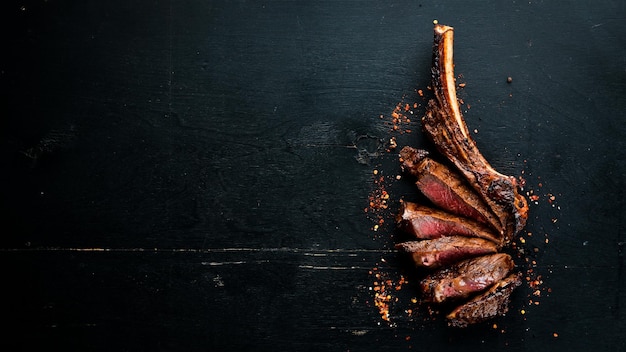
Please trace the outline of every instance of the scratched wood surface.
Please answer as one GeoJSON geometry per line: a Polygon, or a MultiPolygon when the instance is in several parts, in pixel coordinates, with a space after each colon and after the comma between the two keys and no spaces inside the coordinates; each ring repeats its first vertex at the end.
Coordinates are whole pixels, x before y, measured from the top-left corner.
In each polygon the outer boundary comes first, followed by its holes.
{"type": "MultiPolygon", "coordinates": [[[[420,351],[461,350],[626,350],[626,279],[623,274],[626,161],[626,99],[626,8],[621,1],[569,3],[512,1],[494,4],[459,1],[314,1],[310,2],[182,1],[34,1],[2,3],[4,53],[0,60],[2,165],[0,258],[4,288],[2,350],[62,349],[67,350],[243,350],[420,351]],[[399,102],[423,102],[415,91],[428,85],[433,18],[456,28],[455,69],[467,86],[458,93],[466,103],[466,120],[486,158],[501,172],[519,176],[523,170],[528,187],[541,196],[531,209],[526,242],[550,293],[544,293],[538,306],[527,302],[532,292],[525,286],[513,296],[512,313],[492,324],[461,330],[447,329],[441,319],[433,321],[396,314],[392,326],[382,320],[372,301],[375,278],[369,272],[376,267],[396,277],[408,269],[392,249],[391,228],[372,231],[373,221],[363,211],[374,188],[373,169],[394,177],[399,171],[394,154],[378,153],[378,141],[391,135],[385,119],[399,102]],[[546,201],[548,193],[556,196],[555,208],[546,201]]],[[[392,201],[417,196],[409,183],[397,182],[390,186],[392,201]]],[[[410,134],[397,136],[399,144],[424,145],[416,116],[410,134]]],[[[404,301],[416,295],[410,284],[396,294],[404,301]]]]}

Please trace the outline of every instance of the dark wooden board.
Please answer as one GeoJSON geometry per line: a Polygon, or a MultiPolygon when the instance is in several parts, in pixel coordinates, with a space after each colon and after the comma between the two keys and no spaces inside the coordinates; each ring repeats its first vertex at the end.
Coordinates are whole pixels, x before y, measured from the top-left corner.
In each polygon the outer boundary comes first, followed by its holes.
{"type": "MultiPolygon", "coordinates": [[[[7,328],[0,341],[3,350],[61,349],[66,350],[364,350],[470,351],[502,349],[544,351],[625,350],[624,199],[626,164],[626,79],[626,8],[618,1],[568,3],[536,2],[477,3],[473,2],[287,1],[161,1],[30,1],[2,5],[4,55],[0,58],[2,189],[2,239],[0,246],[5,292],[2,309],[7,328]],[[524,235],[545,287],[539,306],[527,302],[532,292],[526,285],[513,295],[512,312],[495,322],[462,330],[448,329],[441,319],[408,318],[402,311],[416,294],[411,281],[400,290],[391,326],[381,319],[373,303],[374,267],[396,278],[408,269],[395,252],[389,225],[374,233],[371,215],[363,212],[374,189],[373,169],[393,179],[399,172],[395,154],[384,152],[362,159],[358,149],[376,151],[376,140],[391,138],[388,117],[399,102],[424,102],[415,91],[428,86],[433,20],[455,26],[455,69],[467,86],[458,93],[465,102],[466,120],[486,158],[501,172],[527,178],[527,188],[539,194],[524,235]],[[554,207],[546,201],[549,193],[556,196],[554,207]]],[[[388,185],[393,201],[416,195],[409,181],[401,180],[388,185]]],[[[412,134],[397,135],[399,144],[424,145],[417,115],[411,124],[412,134]]]]}

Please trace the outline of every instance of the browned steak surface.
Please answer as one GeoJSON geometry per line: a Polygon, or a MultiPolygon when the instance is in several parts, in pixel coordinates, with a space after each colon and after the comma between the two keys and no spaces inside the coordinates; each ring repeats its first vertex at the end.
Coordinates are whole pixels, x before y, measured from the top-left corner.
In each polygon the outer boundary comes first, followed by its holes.
{"type": "Polygon", "coordinates": [[[498,233],[502,233],[502,227],[499,220],[484,201],[458,172],[426,156],[426,152],[406,146],[400,152],[403,168],[418,179],[416,184],[420,191],[434,204],[438,207],[453,214],[463,216],[489,225],[495,229],[498,233]]]}
{"type": "Polygon", "coordinates": [[[489,319],[499,315],[503,315],[507,313],[511,294],[515,288],[521,285],[521,281],[518,274],[512,274],[494,285],[487,291],[477,296],[466,303],[459,306],[447,315],[449,326],[464,327],[470,324],[478,323],[489,319]]]}
{"type": "Polygon", "coordinates": [[[485,290],[490,286],[506,277],[514,267],[514,263],[510,255],[503,253],[490,254],[462,261],[449,267],[444,268],[430,275],[420,282],[424,296],[424,298],[430,301],[440,303],[449,300],[468,297],[472,294],[485,290]]]}
{"type": "Polygon", "coordinates": [[[400,212],[397,217],[398,226],[406,232],[411,234],[420,239],[432,239],[444,236],[450,236],[457,235],[473,237],[477,237],[489,240],[495,243],[499,246],[502,244],[502,236],[495,235],[494,231],[485,225],[469,219],[429,207],[411,202],[403,201],[400,212]]]}
{"type": "Polygon", "coordinates": [[[404,252],[411,254],[413,260],[417,266],[436,268],[444,265],[448,265],[464,259],[497,252],[498,247],[495,243],[481,238],[477,238],[458,236],[449,236],[435,239],[418,241],[410,241],[396,244],[396,248],[404,252]]]}

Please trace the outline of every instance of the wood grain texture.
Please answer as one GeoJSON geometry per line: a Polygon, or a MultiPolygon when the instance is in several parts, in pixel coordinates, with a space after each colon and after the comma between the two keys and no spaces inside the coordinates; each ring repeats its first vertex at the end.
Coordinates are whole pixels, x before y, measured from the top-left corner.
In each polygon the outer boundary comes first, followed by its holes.
{"type": "MultiPolygon", "coordinates": [[[[471,3],[467,2],[293,1],[190,1],[122,1],[40,2],[2,5],[4,55],[0,59],[0,85],[4,93],[0,107],[2,232],[0,258],[7,298],[1,306],[10,327],[0,340],[3,351],[53,348],[65,350],[332,350],[465,350],[625,350],[624,232],[626,156],[624,42],[626,12],[622,3],[610,1],[564,5],[550,2],[471,3]],[[523,169],[528,186],[541,196],[531,207],[526,243],[547,287],[551,289],[538,306],[528,306],[529,289],[524,287],[513,295],[512,313],[496,322],[504,333],[488,324],[465,330],[447,330],[441,320],[408,319],[400,308],[392,328],[382,321],[373,303],[371,267],[383,267],[391,276],[411,272],[393,250],[391,234],[371,232],[372,221],[364,214],[374,168],[393,176],[399,171],[395,154],[376,154],[376,138],[389,138],[389,128],[379,116],[388,116],[400,100],[422,102],[414,90],[428,85],[433,18],[455,27],[455,71],[467,85],[459,92],[468,126],[488,161],[504,174],[520,175],[523,169]],[[52,131],[76,131],[67,148],[54,148],[34,164],[21,153],[40,143],[52,131]],[[372,156],[360,159],[359,148],[371,150],[372,156]],[[548,193],[556,195],[556,208],[547,203],[548,193]]],[[[392,197],[416,198],[412,185],[396,182],[392,197]]],[[[425,145],[418,133],[398,136],[398,144],[425,145]]],[[[403,303],[415,295],[410,283],[398,293],[403,303]]]]}

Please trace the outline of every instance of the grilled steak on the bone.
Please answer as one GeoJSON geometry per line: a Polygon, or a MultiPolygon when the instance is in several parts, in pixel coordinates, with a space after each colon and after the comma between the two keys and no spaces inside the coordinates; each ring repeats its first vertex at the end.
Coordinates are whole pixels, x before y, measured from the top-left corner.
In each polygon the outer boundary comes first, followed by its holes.
{"type": "Polygon", "coordinates": [[[450,267],[443,268],[422,280],[420,284],[426,299],[432,302],[441,303],[448,300],[467,297],[470,295],[484,290],[493,284],[503,279],[514,268],[514,263],[510,255],[502,253],[496,253],[462,261],[450,267]]]}
{"type": "Polygon", "coordinates": [[[400,157],[402,161],[402,167],[417,178],[416,185],[425,196],[438,207],[451,213],[473,219],[490,225],[502,235],[502,227],[499,220],[480,197],[459,174],[446,166],[428,157],[428,152],[407,146],[400,151],[400,157]]]}
{"type": "Polygon", "coordinates": [[[432,239],[444,236],[449,236],[458,235],[472,237],[477,237],[489,240],[495,243],[499,246],[502,245],[502,237],[496,235],[486,226],[475,221],[411,202],[403,201],[401,206],[401,210],[397,217],[398,226],[408,233],[412,234],[419,239],[432,239]]]}
{"type": "Polygon", "coordinates": [[[470,300],[460,305],[447,315],[449,325],[460,327],[483,321],[507,313],[511,292],[522,283],[518,274],[512,274],[505,278],[514,267],[513,259],[507,254],[497,253],[501,246],[507,244],[513,236],[524,227],[528,216],[527,200],[519,193],[515,178],[501,174],[494,170],[481,154],[470,135],[460,110],[456,95],[452,56],[453,31],[451,27],[436,24],[433,51],[432,84],[436,98],[429,101],[427,113],[422,119],[423,128],[440,153],[455,167],[456,171],[427,157],[428,152],[406,147],[400,153],[402,167],[417,177],[417,186],[426,197],[443,210],[437,210],[407,202],[403,203],[402,210],[397,219],[399,226],[422,240],[399,243],[395,247],[410,254],[416,265],[429,268],[442,268],[423,279],[420,284],[426,300],[437,303],[455,300],[461,302],[474,295],[470,300]],[[497,231],[494,235],[487,226],[497,231]]]}
{"type": "Polygon", "coordinates": [[[448,265],[460,261],[460,260],[485,254],[496,253],[498,248],[496,244],[490,241],[484,239],[459,236],[451,236],[447,237],[441,237],[436,239],[417,241],[410,241],[396,244],[396,248],[411,255],[416,265],[425,267],[436,268],[444,265],[448,265]]]}
{"type": "Polygon", "coordinates": [[[517,183],[514,177],[504,175],[494,170],[480,152],[470,134],[460,110],[456,95],[453,59],[453,28],[448,26],[436,24],[434,32],[432,79],[432,86],[434,90],[435,99],[429,101],[428,110],[422,121],[425,132],[435,144],[440,153],[450,160],[489,206],[498,218],[504,231],[505,240],[509,240],[524,227],[527,219],[528,206],[526,200],[517,190],[517,183]]]}
{"type": "Polygon", "coordinates": [[[448,322],[449,326],[464,327],[468,325],[484,321],[499,315],[504,315],[508,310],[509,303],[511,294],[515,288],[521,285],[521,281],[518,274],[513,274],[498,282],[487,291],[472,299],[468,302],[459,306],[447,315],[448,322]]]}

